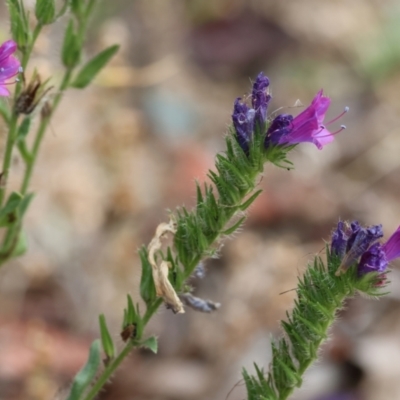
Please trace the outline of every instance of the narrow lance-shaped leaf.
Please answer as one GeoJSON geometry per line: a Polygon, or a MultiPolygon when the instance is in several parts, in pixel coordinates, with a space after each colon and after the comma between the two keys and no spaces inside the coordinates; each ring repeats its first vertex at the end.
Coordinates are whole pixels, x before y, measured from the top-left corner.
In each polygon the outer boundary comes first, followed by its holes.
{"type": "Polygon", "coordinates": [[[148,260],[147,255],[147,250],[143,247],[139,252],[140,257],[142,266],[142,272],[140,286],[140,293],[142,298],[148,306],[156,297],[156,293],[153,279],[152,274],[152,268],[148,260]]]}
{"type": "Polygon", "coordinates": [[[72,82],[71,86],[77,88],[84,88],[89,85],[89,84],[100,71],[109,61],[119,49],[119,45],[113,45],[104,50],[90,60],[79,72],[77,76],[73,82],[72,82]]]}
{"type": "Polygon", "coordinates": [[[127,311],[127,322],[130,324],[137,322],[136,313],[132,298],[128,293],[127,298],[127,302],[128,306],[127,311]]]}
{"type": "Polygon", "coordinates": [[[11,257],[17,257],[22,255],[25,254],[28,248],[28,241],[26,233],[22,230],[21,230],[18,235],[17,241],[13,250],[11,254],[11,257]]]}
{"type": "Polygon", "coordinates": [[[115,353],[115,347],[110,334],[107,326],[106,321],[104,314],[99,315],[99,322],[101,334],[103,349],[108,359],[112,359],[114,357],[115,353]]]}
{"type": "Polygon", "coordinates": [[[80,59],[81,51],[81,45],[77,35],[75,32],[73,20],[70,20],[67,26],[65,33],[61,54],[63,63],[67,68],[71,69],[75,67],[79,63],[80,59]]]}
{"type": "Polygon", "coordinates": [[[262,192],[262,190],[258,190],[250,197],[244,202],[240,205],[240,209],[243,211],[245,211],[255,200],[262,192]]]}
{"type": "Polygon", "coordinates": [[[99,340],[95,340],[92,344],[90,348],[88,361],[82,369],[78,373],[75,377],[73,382],[69,396],[66,400],[80,400],[85,390],[91,382],[95,376],[100,364],[101,360],[101,346],[99,340]]]}
{"type": "Polygon", "coordinates": [[[236,231],[244,221],[247,218],[245,217],[241,217],[234,225],[227,229],[222,232],[223,235],[229,235],[236,231]]]}
{"type": "Polygon", "coordinates": [[[23,198],[19,193],[15,192],[13,192],[9,197],[6,203],[2,209],[0,211],[0,226],[6,226],[15,221],[17,217],[17,215],[13,215],[13,214],[16,210],[20,204],[23,198]]]}
{"type": "Polygon", "coordinates": [[[11,115],[10,110],[10,108],[7,102],[2,98],[0,100],[0,114],[2,117],[5,123],[9,123],[11,115]]]}
{"type": "Polygon", "coordinates": [[[36,0],[35,10],[35,14],[37,19],[40,24],[45,25],[54,22],[55,12],[55,4],[54,0],[36,0]]]}
{"type": "Polygon", "coordinates": [[[31,120],[31,116],[30,118],[29,116],[24,118],[18,129],[17,136],[17,141],[23,141],[27,135],[29,131],[31,120]]]}
{"type": "Polygon", "coordinates": [[[17,44],[19,49],[24,52],[28,43],[29,37],[29,29],[25,23],[25,18],[24,11],[19,5],[16,1],[8,0],[8,6],[10,15],[11,23],[11,29],[12,37],[17,44]]]}

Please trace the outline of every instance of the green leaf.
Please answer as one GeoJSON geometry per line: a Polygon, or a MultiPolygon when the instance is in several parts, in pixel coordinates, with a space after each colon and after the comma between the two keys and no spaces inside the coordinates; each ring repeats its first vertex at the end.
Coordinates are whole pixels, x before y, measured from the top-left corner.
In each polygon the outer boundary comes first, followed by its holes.
{"type": "Polygon", "coordinates": [[[142,346],[147,348],[153,352],[153,353],[157,354],[158,348],[158,344],[157,340],[155,336],[151,336],[143,342],[141,344],[142,346]]]}
{"type": "Polygon", "coordinates": [[[75,79],[70,86],[77,88],[84,88],[89,85],[89,84],[100,71],[109,61],[119,49],[119,45],[113,45],[104,50],[90,60],[80,71],[75,79]]]}
{"type": "Polygon", "coordinates": [[[26,23],[27,21],[24,8],[20,6],[18,2],[13,0],[8,0],[8,6],[10,15],[11,25],[11,31],[12,37],[17,44],[20,50],[23,51],[25,50],[29,40],[30,33],[29,28],[26,23]]]}
{"type": "Polygon", "coordinates": [[[54,0],[36,0],[35,10],[35,14],[37,19],[40,24],[45,25],[54,22],[55,18],[55,4],[54,0]]]}
{"type": "Polygon", "coordinates": [[[72,13],[79,19],[83,14],[84,8],[83,10],[84,1],[80,0],[70,0],[70,5],[72,13]]]}
{"type": "Polygon", "coordinates": [[[7,102],[2,98],[0,100],[0,114],[2,117],[5,123],[8,124],[10,120],[11,117],[10,108],[7,102]]]}
{"type": "Polygon", "coordinates": [[[135,307],[134,306],[133,301],[130,295],[128,293],[127,298],[127,306],[128,304],[127,311],[127,323],[130,324],[134,324],[138,322],[138,320],[135,307]]]}
{"type": "Polygon", "coordinates": [[[69,396],[66,400],[80,400],[85,390],[91,382],[95,376],[100,364],[101,360],[101,347],[100,342],[97,338],[92,344],[90,348],[88,361],[82,369],[78,373],[75,377],[73,382],[69,396]]]}
{"type": "Polygon", "coordinates": [[[29,131],[31,121],[31,117],[28,116],[24,118],[18,129],[17,136],[17,141],[23,141],[27,135],[29,131]]]}
{"type": "Polygon", "coordinates": [[[114,357],[115,353],[115,347],[108,329],[107,327],[106,320],[104,314],[99,315],[99,322],[101,334],[102,343],[104,351],[108,358],[111,359],[114,357]]]}
{"type": "Polygon", "coordinates": [[[29,193],[25,195],[21,202],[19,206],[19,214],[21,218],[25,213],[35,195],[34,193],[29,193]]]}
{"type": "Polygon", "coordinates": [[[148,260],[147,256],[147,251],[144,246],[139,252],[140,257],[142,266],[142,272],[140,286],[140,294],[142,298],[148,306],[156,297],[156,293],[153,279],[152,274],[152,268],[148,260]]]}
{"type": "Polygon", "coordinates": [[[63,5],[57,14],[55,18],[55,20],[56,20],[64,15],[68,9],[69,4],[69,0],[64,0],[64,4],[63,5]]]}
{"type": "Polygon", "coordinates": [[[245,210],[249,207],[262,192],[262,190],[259,190],[256,192],[243,203],[239,206],[240,210],[244,211],[245,210]]]}
{"type": "Polygon", "coordinates": [[[0,211],[0,226],[5,227],[3,226],[8,226],[12,224],[17,220],[17,216],[16,211],[21,202],[23,198],[20,193],[14,192],[9,196],[9,197],[6,203],[2,209],[0,211]]]}
{"type": "Polygon", "coordinates": [[[231,227],[227,229],[222,232],[220,232],[224,235],[229,235],[236,231],[244,221],[246,218],[247,217],[242,217],[231,227]]]}
{"type": "Polygon", "coordinates": [[[27,236],[25,232],[21,230],[18,235],[17,244],[16,242],[15,246],[10,255],[10,257],[17,257],[22,255],[25,254],[28,248],[28,243],[27,236]]]}
{"type": "Polygon", "coordinates": [[[63,63],[67,68],[72,69],[79,63],[81,55],[81,44],[77,35],[75,32],[73,20],[70,20],[67,26],[65,33],[61,54],[63,63]]]}
{"type": "Polygon", "coordinates": [[[32,159],[32,155],[29,151],[26,144],[25,140],[17,142],[17,146],[24,161],[28,164],[32,159]]]}

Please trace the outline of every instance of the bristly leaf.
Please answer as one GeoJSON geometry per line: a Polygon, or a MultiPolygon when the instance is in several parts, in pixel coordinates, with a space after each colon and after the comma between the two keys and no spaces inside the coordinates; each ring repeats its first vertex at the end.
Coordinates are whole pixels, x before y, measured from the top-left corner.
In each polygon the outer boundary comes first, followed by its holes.
{"type": "Polygon", "coordinates": [[[10,120],[11,117],[10,108],[8,104],[4,99],[5,98],[0,98],[0,114],[2,117],[5,123],[8,124],[10,120]]]}
{"type": "Polygon", "coordinates": [[[106,321],[104,314],[99,315],[99,322],[103,349],[108,359],[107,361],[113,358],[115,354],[115,347],[107,326],[106,321]]]}
{"type": "Polygon", "coordinates": [[[54,22],[55,18],[55,4],[54,0],[36,0],[35,10],[35,14],[37,19],[40,24],[45,25],[54,22]]]}
{"type": "Polygon", "coordinates": [[[242,224],[246,218],[247,217],[241,217],[234,225],[227,229],[222,232],[223,235],[229,235],[236,231],[242,224]]]}
{"type": "Polygon", "coordinates": [[[9,197],[6,203],[2,209],[0,211],[0,226],[5,227],[3,226],[8,226],[12,224],[16,221],[18,217],[17,210],[18,206],[20,205],[23,198],[20,193],[14,192],[13,191],[9,197]]]}
{"type": "Polygon", "coordinates": [[[77,76],[71,84],[71,86],[80,89],[84,88],[89,85],[96,75],[100,72],[119,49],[119,45],[113,45],[104,50],[91,59],[80,71],[77,76]]]}
{"type": "Polygon", "coordinates": [[[72,69],[77,66],[80,61],[81,53],[81,44],[77,34],[75,31],[74,24],[73,20],[71,19],[68,24],[65,33],[64,38],[61,55],[64,66],[68,68],[68,69],[72,69]]]}
{"type": "Polygon", "coordinates": [[[140,286],[140,293],[143,300],[148,305],[154,301],[156,297],[156,292],[153,279],[152,272],[152,268],[148,260],[147,248],[142,247],[139,252],[140,257],[142,266],[142,272],[140,286]]]}
{"type": "Polygon", "coordinates": [[[72,13],[79,19],[82,17],[84,10],[84,1],[80,0],[69,0],[70,5],[72,13]]]}
{"type": "Polygon", "coordinates": [[[32,117],[28,116],[24,118],[18,129],[16,140],[19,141],[23,141],[27,135],[29,131],[30,128],[31,118],[32,117]]]}
{"type": "Polygon", "coordinates": [[[8,6],[10,15],[11,23],[11,29],[12,37],[17,44],[19,49],[24,52],[29,41],[30,32],[24,8],[15,0],[8,0],[8,6]]]}
{"type": "Polygon", "coordinates": [[[150,337],[141,343],[141,347],[142,346],[149,349],[150,350],[154,353],[157,354],[158,349],[158,345],[157,338],[154,336],[152,336],[150,337]]]}
{"type": "Polygon", "coordinates": [[[256,199],[262,192],[262,190],[258,190],[251,196],[239,206],[240,210],[245,211],[256,199]]]}
{"type": "Polygon", "coordinates": [[[100,365],[101,359],[101,346],[99,340],[95,340],[92,344],[90,348],[88,361],[82,369],[78,373],[75,377],[73,381],[69,396],[66,400],[80,400],[86,389],[89,385],[95,376],[98,369],[100,365]]]}

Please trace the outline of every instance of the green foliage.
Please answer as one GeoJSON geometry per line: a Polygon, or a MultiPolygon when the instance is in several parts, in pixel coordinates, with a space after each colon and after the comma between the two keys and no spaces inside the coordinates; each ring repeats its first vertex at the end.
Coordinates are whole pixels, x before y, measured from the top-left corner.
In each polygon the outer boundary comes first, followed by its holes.
{"type": "Polygon", "coordinates": [[[102,343],[103,349],[107,357],[107,361],[108,361],[114,357],[115,353],[115,347],[110,334],[107,326],[106,321],[104,314],[99,315],[99,321],[101,336],[102,343]]]}
{"type": "Polygon", "coordinates": [[[75,377],[73,381],[70,393],[66,400],[80,400],[86,388],[87,388],[94,377],[100,365],[101,359],[100,353],[101,353],[100,340],[95,340],[92,344],[90,348],[88,361],[82,369],[78,373],[75,377]]]}
{"type": "Polygon", "coordinates": [[[7,260],[12,257],[16,257],[25,253],[27,249],[27,241],[25,233],[21,230],[23,217],[33,197],[32,193],[23,196],[16,192],[12,192],[5,205],[0,211],[0,227],[6,227],[5,235],[0,250],[0,264],[4,263],[7,260]]]}
{"type": "Polygon", "coordinates": [[[24,141],[29,131],[31,122],[31,117],[29,116],[27,117],[25,117],[19,127],[17,133],[17,141],[24,141]]]}
{"type": "Polygon", "coordinates": [[[61,53],[62,61],[65,67],[69,69],[73,69],[79,64],[81,56],[81,41],[74,27],[74,23],[72,19],[71,19],[68,24],[65,32],[63,44],[61,53]]]}
{"type": "Polygon", "coordinates": [[[374,296],[383,295],[382,288],[377,286],[379,279],[375,273],[367,274],[360,278],[357,274],[357,269],[355,265],[346,272],[338,277],[335,274],[341,262],[335,255],[331,255],[327,246],[327,260],[326,267],[320,257],[316,257],[313,264],[309,265],[303,276],[299,278],[297,289],[297,298],[292,312],[287,314],[287,320],[282,322],[282,327],[286,335],[272,344],[273,357],[270,370],[266,377],[257,369],[257,376],[251,376],[245,371],[243,372],[248,394],[248,400],[265,399],[274,399],[285,400],[291,394],[295,387],[300,387],[302,383],[302,376],[305,371],[317,358],[319,346],[327,337],[327,331],[335,319],[337,313],[343,306],[345,299],[354,295],[357,291],[374,296]]]}
{"type": "Polygon", "coordinates": [[[18,0],[8,0],[7,3],[9,11],[11,23],[11,31],[12,37],[17,44],[19,49],[24,52],[30,40],[30,32],[29,25],[28,16],[24,8],[23,2],[18,0]]]}
{"type": "Polygon", "coordinates": [[[140,284],[140,294],[143,300],[148,307],[156,298],[156,292],[152,275],[152,268],[148,260],[148,255],[146,247],[142,247],[139,251],[139,255],[141,260],[142,268],[142,272],[140,284]]]}
{"type": "Polygon", "coordinates": [[[241,216],[235,217],[248,208],[262,191],[253,192],[255,188],[257,176],[263,171],[264,162],[269,161],[278,165],[290,166],[292,164],[286,158],[287,151],[293,148],[278,146],[266,151],[264,147],[264,134],[256,133],[250,145],[249,154],[245,154],[236,139],[235,133],[232,129],[225,138],[227,149],[225,153],[216,155],[216,171],[209,171],[208,175],[215,186],[205,184],[203,190],[197,182],[197,204],[195,209],[189,212],[183,207],[176,211],[177,227],[174,242],[179,261],[184,267],[186,277],[190,276],[199,261],[208,255],[211,244],[223,236],[232,234],[241,226],[245,218],[241,216]],[[229,228],[225,227],[231,222],[233,218],[237,220],[229,228]]]}
{"type": "Polygon", "coordinates": [[[73,14],[79,19],[83,17],[85,8],[85,1],[83,0],[69,0],[70,2],[70,7],[73,14]]]}
{"type": "Polygon", "coordinates": [[[55,4],[54,0],[36,0],[35,10],[35,14],[37,19],[39,23],[43,25],[50,24],[55,21],[55,4]]]}
{"type": "Polygon", "coordinates": [[[4,121],[4,122],[8,124],[10,120],[11,114],[8,102],[3,98],[0,98],[0,114],[2,117],[4,121]]]}
{"type": "Polygon", "coordinates": [[[118,50],[119,46],[115,45],[109,47],[101,52],[89,61],[80,71],[77,76],[71,84],[72,87],[78,88],[82,89],[88,86],[94,78],[105,66],[118,50]]]}
{"type": "Polygon", "coordinates": [[[16,192],[12,192],[3,208],[0,211],[0,227],[9,226],[16,221],[18,217],[17,212],[18,206],[20,205],[23,198],[20,194],[16,192]]]}
{"type": "Polygon", "coordinates": [[[150,350],[154,353],[157,354],[158,349],[158,345],[157,338],[153,336],[150,337],[141,343],[141,347],[142,346],[149,349],[150,350]]]}

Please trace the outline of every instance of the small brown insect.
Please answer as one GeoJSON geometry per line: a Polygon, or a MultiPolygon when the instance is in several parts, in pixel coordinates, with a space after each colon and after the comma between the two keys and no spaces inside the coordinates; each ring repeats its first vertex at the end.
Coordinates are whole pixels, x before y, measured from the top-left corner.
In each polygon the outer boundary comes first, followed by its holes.
{"type": "Polygon", "coordinates": [[[134,324],[128,324],[128,325],[124,327],[124,328],[120,334],[123,341],[126,342],[130,339],[134,339],[136,335],[136,325],[134,324]]]}

